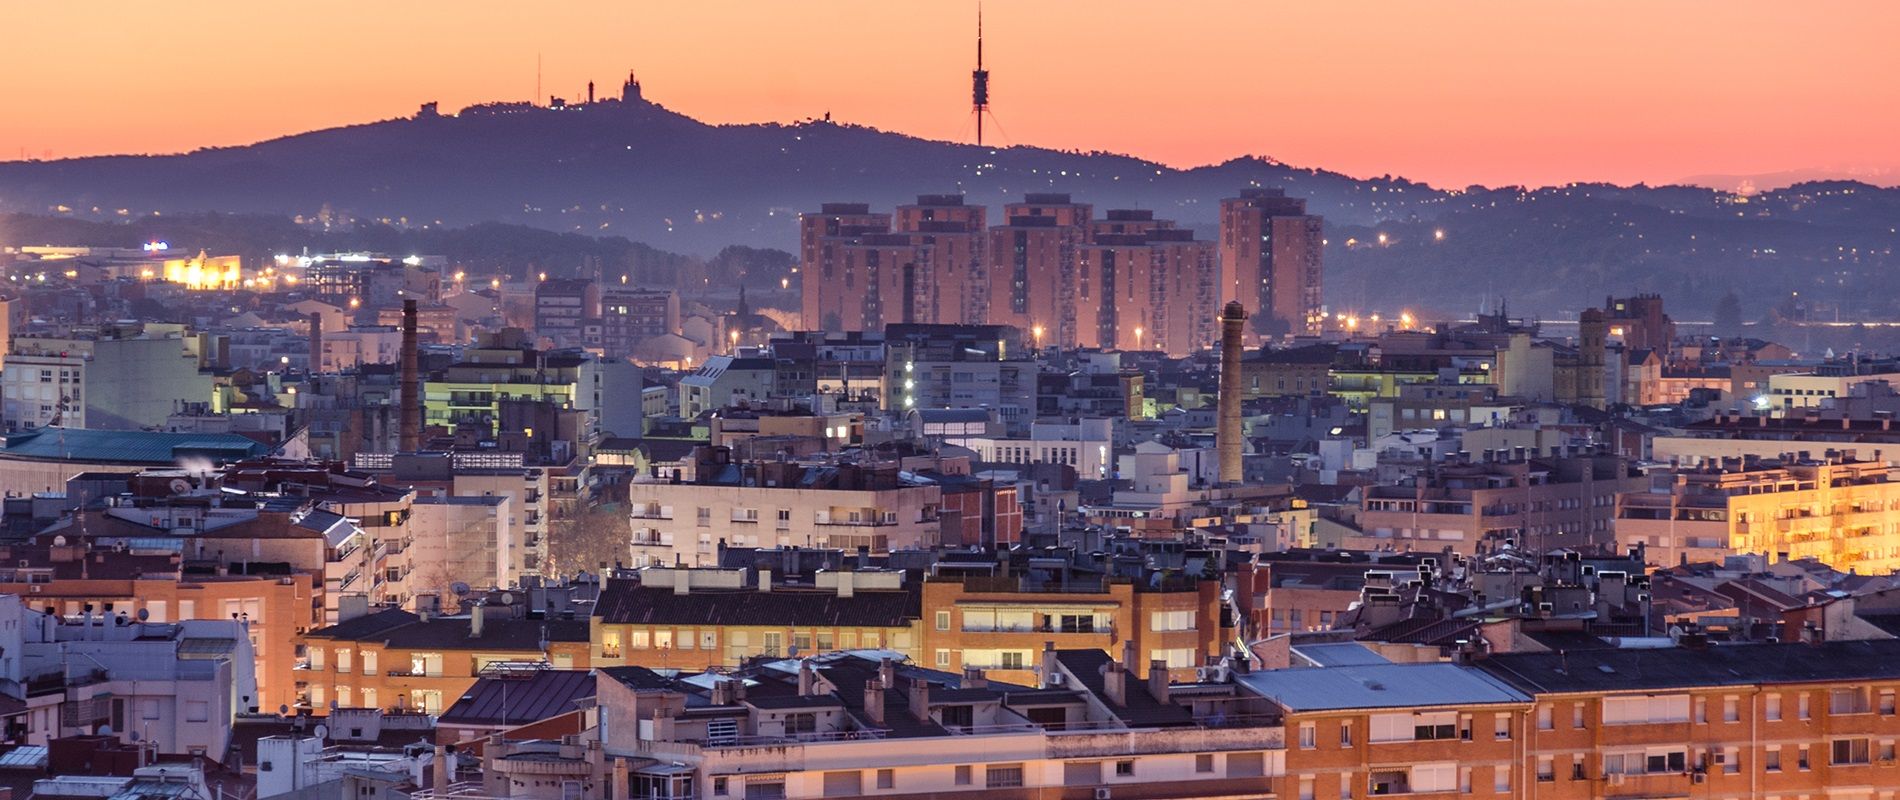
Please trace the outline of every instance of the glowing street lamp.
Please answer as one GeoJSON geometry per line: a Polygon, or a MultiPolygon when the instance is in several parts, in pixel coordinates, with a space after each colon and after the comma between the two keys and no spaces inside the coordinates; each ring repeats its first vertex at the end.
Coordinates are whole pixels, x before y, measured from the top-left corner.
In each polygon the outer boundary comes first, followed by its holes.
{"type": "Polygon", "coordinates": [[[498,277],[491,279],[490,284],[492,289],[499,289],[501,285],[501,279],[498,277]]]}
{"type": "Polygon", "coordinates": [[[1032,327],[1032,334],[1037,350],[1041,349],[1044,330],[1043,325],[1037,324],[1032,327]]]}
{"type": "Polygon", "coordinates": [[[731,343],[731,349],[735,354],[740,338],[740,331],[736,330],[729,331],[729,339],[731,343]]]}
{"type": "Polygon", "coordinates": [[[1134,331],[1136,343],[1136,350],[1139,351],[1142,349],[1142,341],[1145,330],[1142,326],[1137,326],[1134,331]]]}

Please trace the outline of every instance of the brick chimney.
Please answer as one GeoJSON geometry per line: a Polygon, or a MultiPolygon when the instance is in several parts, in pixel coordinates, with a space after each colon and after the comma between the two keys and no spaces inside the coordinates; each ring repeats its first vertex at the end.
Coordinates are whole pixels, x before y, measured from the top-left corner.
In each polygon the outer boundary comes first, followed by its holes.
{"type": "Polygon", "coordinates": [[[908,703],[910,712],[915,719],[920,722],[930,722],[930,683],[920,678],[913,678],[910,683],[908,695],[908,703]]]}
{"type": "Polygon", "coordinates": [[[866,717],[873,724],[881,726],[885,724],[885,709],[886,689],[876,680],[870,680],[863,683],[864,690],[863,705],[866,717]]]}
{"type": "Polygon", "coordinates": [[[964,667],[960,688],[967,689],[980,689],[987,688],[988,684],[987,680],[982,669],[971,666],[964,667]]]}
{"type": "Polygon", "coordinates": [[[1167,663],[1164,659],[1151,659],[1147,680],[1149,693],[1159,702],[1165,704],[1170,702],[1170,678],[1167,663]]]}
{"type": "Polygon", "coordinates": [[[416,299],[405,299],[403,305],[401,352],[402,402],[400,409],[399,434],[399,452],[414,453],[420,449],[420,423],[423,411],[419,373],[417,332],[418,326],[418,309],[416,299]]]}

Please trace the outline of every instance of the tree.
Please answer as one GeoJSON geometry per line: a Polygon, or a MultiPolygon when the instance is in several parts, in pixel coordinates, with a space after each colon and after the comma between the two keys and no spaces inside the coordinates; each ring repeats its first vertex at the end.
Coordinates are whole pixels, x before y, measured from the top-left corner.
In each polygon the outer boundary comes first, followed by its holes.
{"type": "Polygon", "coordinates": [[[580,572],[597,573],[627,560],[631,541],[631,525],[620,503],[605,503],[571,518],[554,520],[549,534],[547,556],[543,571],[547,576],[571,576],[580,572]]]}

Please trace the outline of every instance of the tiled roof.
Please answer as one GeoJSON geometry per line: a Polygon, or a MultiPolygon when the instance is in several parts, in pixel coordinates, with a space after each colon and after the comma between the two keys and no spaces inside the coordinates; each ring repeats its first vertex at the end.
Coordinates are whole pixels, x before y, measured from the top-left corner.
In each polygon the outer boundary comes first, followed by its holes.
{"type": "Polygon", "coordinates": [[[439,717],[442,723],[484,725],[517,725],[542,720],[575,710],[577,702],[595,695],[595,676],[587,670],[549,670],[537,671],[527,678],[511,677],[490,677],[480,679],[439,717]]]}

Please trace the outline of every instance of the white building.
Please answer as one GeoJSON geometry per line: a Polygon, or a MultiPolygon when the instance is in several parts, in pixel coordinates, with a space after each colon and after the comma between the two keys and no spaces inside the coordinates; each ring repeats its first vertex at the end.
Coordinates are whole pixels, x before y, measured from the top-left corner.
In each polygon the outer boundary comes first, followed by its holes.
{"type": "Polygon", "coordinates": [[[415,539],[410,559],[415,568],[409,582],[412,591],[445,593],[458,581],[473,587],[505,587],[519,585],[521,553],[525,548],[511,510],[511,496],[492,495],[422,496],[415,501],[410,527],[415,539]]]}
{"type": "Polygon", "coordinates": [[[1078,478],[1092,480],[1109,479],[1114,463],[1114,421],[1106,418],[1083,418],[1071,423],[1035,422],[1031,424],[1029,437],[1025,439],[987,438],[970,438],[965,445],[977,453],[980,460],[995,463],[1027,464],[1042,463],[1064,464],[1075,468],[1078,478]]]}

